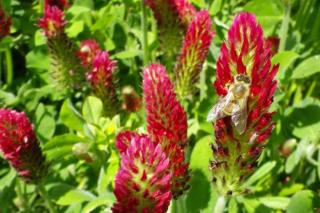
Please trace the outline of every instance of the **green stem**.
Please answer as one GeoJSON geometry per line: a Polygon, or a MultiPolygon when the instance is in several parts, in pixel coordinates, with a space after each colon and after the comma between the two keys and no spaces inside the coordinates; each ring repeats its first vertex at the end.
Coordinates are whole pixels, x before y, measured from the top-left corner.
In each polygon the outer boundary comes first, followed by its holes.
{"type": "Polygon", "coordinates": [[[54,213],[56,212],[54,208],[53,204],[49,198],[48,197],[47,192],[43,184],[44,183],[39,183],[37,186],[37,187],[39,191],[39,192],[44,200],[47,207],[50,213],[54,213]]]}
{"type": "Polygon", "coordinates": [[[223,213],[226,206],[226,198],[223,196],[219,196],[214,209],[213,213],[223,213]]]}
{"type": "Polygon", "coordinates": [[[21,187],[22,189],[22,181],[18,178],[17,177],[16,184],[16,191],[18,198],[22,205],[22,208],[28,211],[29,210],[30,210],[28,203],[28,201],[25,195],[25,193],[23,193],[21,187]]]}
{"type": "Polygon", "coordinates": [[[11,85],[13,78],[13,68],[12,57],[10,48],[8,48],[5,50],[6,66],[6,82],[8,86],[11,85]]]}
{"type": "Polygon", "coordinates": [[[142,38],[142,44],[144,55],[143,59],[144,61],[144,65],[147,65],[149,62],[149,58],[148,43],[147,32],[148,34],[147,25],[147,20],[146,9],[145,5],[144,0],[141,0],[141,8],[142,12],[141,19],[142,33],[143,31],[142,38]]]}
{"type": "Polygon", "coordinates": [[[278,51],[284,51],[285,49],[286,41],[288,33],[289,23],[290,19],[291,7],[290,2],[286,7],[285,15],[283,20],[282,23],[280,31],[280,42],[278,51]]]}
{"type": "Polygon", "coordinates": [[[171,207],[171,213],[178,213],[178,207],[177,200],[173,199],[171,202],[172,202],[171,207]]]}
{"type": "Polygon", "coordinates": [[[311,85],[308,90],[306,95],[307,97],[312,95],[313,92],[317,84],[317,80],[313,80],[313,83],[312,81],[311,85]]]}

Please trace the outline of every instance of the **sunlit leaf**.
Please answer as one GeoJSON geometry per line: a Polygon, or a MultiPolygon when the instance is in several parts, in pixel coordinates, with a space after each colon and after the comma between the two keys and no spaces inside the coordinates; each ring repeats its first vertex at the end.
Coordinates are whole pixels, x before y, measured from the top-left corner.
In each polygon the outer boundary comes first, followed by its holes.
{"type": "Polygon", "coordinates": [[[306,59],[299,64],[293,72],[292,77],[294,79],[296,79],[305,78],[317,73],[320,72],[320,55],[316,55],[306,59]]]}
{"type": "Polygon", "coordinates": [[[297,192],[291,199],[288,206],[287,213],[302,213],[300,212],[306,213],[310,213],[314,212],[313,209],[313,198],[314,196],[312,192],[307,190],[302,190],[304,191],[297,192]]]}
{"type": "Polygon", "coordinates": [[[78,189],[69,191],[59,198],[56,202],[57,204],[62,205],[68,205],[72,204],[81,203],[85,201],[89,201],[95,199],[96,197],[91,193],[87,191],[83,190],[76,190],[78,189]]]}

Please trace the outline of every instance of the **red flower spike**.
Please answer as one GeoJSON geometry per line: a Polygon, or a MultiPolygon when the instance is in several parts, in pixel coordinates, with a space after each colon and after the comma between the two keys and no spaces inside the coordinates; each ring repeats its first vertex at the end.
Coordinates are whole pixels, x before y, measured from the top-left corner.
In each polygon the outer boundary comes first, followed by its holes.
{"type": "Polygon", "coordinates": [[[15,168],[18,173],[25,181],[34,183],[40,181],[47,173],[47,166],[45,162],[45,158],[41,150],[37,139],[31,123],[23,112],[20,113],[13,110],[5,109],[0,109],[0,150],[3,152],[5,159],[9,161],[11,165],[15,168]]]}
{"type": "Polygon", "coordinates": [[[280,65],[271,66],[271,61],[270,46],[263,36],[263,32],[254,15],[244,12],[236,16],[228,32],[228,39],[222,44],[219,58],[217,64],[216,80],[214,86],[219,97],[219,102],[224,101],[228,103],[224,108],[220,109],[220,113],[215,124],[215,144],[213,145],[214,161],[214,166],[211,166],[212,172],[215,177],[215,182],[220,193],[226,195],[231,191],[234,193],[241,192],[241,187],[239,187],[243,180],[253,172],[258,158],[263,149],[264,142],[269,138],[274,126],[272,119],[273,113],[268,112],[278,82],[274,79],[280,65]],[[235,117],[233,110],[244,100],[244,109],[248,114],[243,118],[246,124],[241,132],[237,126],[241,121],[234,122],[235,117]],[[242,95],[237,97],[233,95],[237,92],[242,95]],[[241,91],[235,91],[235,88],[241,89],[241,91]],[[236,104],[231,106],[230,101],[236,104]],[[233,109],[229,114],[230,107],[233,109]],[[236,86],[240,84],[245,86],[236,86]]]}
{"type": "Polygon", "coordinates": [[[147,114],[147,128],[148,132],[151,136],[152,140],[157,141],[161,144],[162,148],[170,160],[171,169],[173,173],[172,184],[172,188],[171,190],[174,198],[176,198],[180,195],[188,188],[187,183],[189,178],[188,171],[188,164],[184,162],[185,158],[184,153],[184,148],[187,144],[187,119],[185,111],[178,101],[174,92],[174,87],[167,74],[164,67],[161,65],[153,64],[144,69],[143,80],[143,88],[147,114]]]}
{"type": "Polygon", "coordinates": [[[44,17],[39,20],[39,27],[43,29],[46,37],[51,38],[55,38],[61,36],[64,32],[64,28],[66,23],[64,19],[64,14],[62,10],[55,6],[49,6],[45,8],[44,17]]]}
{"type": "Polygon", "coordinates": [[[84,67],[85,68],[89,68],[92,64],[95,57],[101,51],[99,44],[93,39],[89,39],[81,42],[80,47],[80,49],[77,54],[82,63],[82,64],[84,67]]]}
{"type": "Polygon", "coordinates": [[[115,86],[114,74],[116,67],[116,61],[110,59],[107,51],[102,51],[97,53],[97,54],[93,61],[93,66],[92,71],[87,74],[87,78],[91,86],[93,93],[99,97],[104,103],[105,114],[111,116],[115,114],[118,111],[119,107],[115,86]]]}
{"type": "Polygon", "coordinates": [[[186,0],[145,0],[145,4],[152,10],[158,25],[160,43],[161,43],[163,51],[166,52],[167,57],[175,57],[179,50],[183,36],[188,26],[192,20],[196,13],[196,9],[186,0]]]}
{"type": "Polygon", "coordinates": [[[6,17],[5,12],[1,5],[0,6],[0,40],[6,36],[10,34],[10,27],[12,23],[12,21],[11,17],[6,17]]]}
{"type": "Polygon", "coordinates": [[[60,10],[64,10],[65,8],[69,7],[68,1],[66,0],[45,0],[44,2],[44,6],[45,8],[55,6],[59,8],[60,10]]]}
{"type": "Polygon", "coordinates": [[[197,13],[195,17],[189,26],[184,40],[182,49],[177,63],[175,68],[176,80],[176,90],[179,95],[182,99],[188,96],[192,96],[192,92],[195,88],[195,84],[198,82],[202,66],[207,56],[212,39],[214,34],[211,28],[212,23],[208,11],[204,10],[197,13]]]}
{"type": "Polygon", "coordinates": [[[131,140],[129,146],[126,151],[121,154],[121,166],[116,176],[114,193],[117,199],[117,201],[112,208],[113,213],[124,213],[128,212],[137,213],[141,212],[150,213],[152,212],[157,213],[165,213],[167,210],[171,199],[170,184],[171,174],[169,169],[170,167],[169,160],[166,155],[162,150],[160,144],[156,144],[147,137],[145,136],[134,136],[131,140]]]}

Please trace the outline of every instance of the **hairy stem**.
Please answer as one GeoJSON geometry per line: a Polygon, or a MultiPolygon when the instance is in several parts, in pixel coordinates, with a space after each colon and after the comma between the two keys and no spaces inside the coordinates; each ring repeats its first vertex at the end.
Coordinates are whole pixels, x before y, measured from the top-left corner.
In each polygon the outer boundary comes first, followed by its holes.
{"type": "Polygon", "coordinates": [[[143,31],[142,38],[142,45],[144,54],[143,58],[144,62],[144,65],[147,65],[149,61],[148,41],[147,35],[148,31],[147,26],[147,20],[146,9],[145,5],[144,0],[141,0],[141,8],[142,12],[141,19],[142,33],[143,31]]]}
{"type": "Polygon", "coordinates": [[[286,41],[288,33],[289,23],[290,20],[291,6],[289,3],[286,7],[285,15],[283,20],[282,23],[280,31],[280,42],[278,51],[284,51],[285,49],[286,41]]]}

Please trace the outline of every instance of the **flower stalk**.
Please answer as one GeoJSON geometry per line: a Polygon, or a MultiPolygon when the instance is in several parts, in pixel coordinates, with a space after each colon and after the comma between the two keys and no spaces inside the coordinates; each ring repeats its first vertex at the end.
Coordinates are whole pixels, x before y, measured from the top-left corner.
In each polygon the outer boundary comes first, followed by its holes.
{"type": "Polygon", "coordinates": [[[149,60],[148,40],[148,34],[147,36],[148,30],[147,19],[146,10],[145,1],[143,0],[141,0],[141,13],[142,11],[141,18],[141,25],[143,34],[142,35],[142,39],[143,41],[142,46],[144,54],[143,58],[144,60],[144,65],[146,66],[149,62],[150,58],[149,60]]]}
{"type": "Polygon", "coordinates": [[[280,42],[278,51],[284,51],[286,47],[285,48],[288,32],[290,19],[291,9],[291,5],[289,2],[286,6],[284,18],[282,22],[281,28],[280,31],[280,42]]]}
{"type": "Polygon", "coordinates": [[[6,82],[9,87],[12,83],[13,79],[13,65],[11,49],[9,48],[8,47],[5,51],[5,56],[6,72],[6,82]]]}
{"type": "Polygon", "coordinates": [[[44,199],[46,206],[48,209],[50,213],[56,213],[55,209],[53,204],[48,196],[48,194],[43,184],[44,183],[39,183],[37,186],[39,192],[43,199],[44,199]]]}

